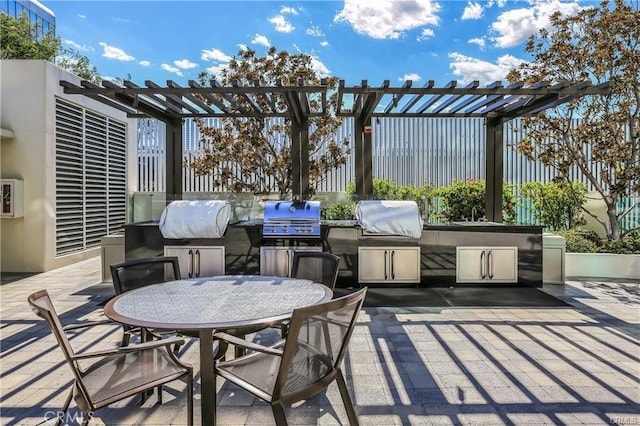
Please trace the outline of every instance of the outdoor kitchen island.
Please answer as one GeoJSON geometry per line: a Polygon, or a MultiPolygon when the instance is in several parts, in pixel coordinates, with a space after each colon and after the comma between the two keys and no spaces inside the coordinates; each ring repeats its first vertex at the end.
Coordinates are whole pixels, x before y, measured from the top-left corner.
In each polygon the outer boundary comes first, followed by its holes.
{"type": "MultiPolygon", "coordinates": [[[[278,255],[296,250],[320,250],[329,251],[341,257],[338,287],[377,286],[484,286],[517,285],[541,288],[543,279],[542,260],[542,226],[517,226],[480,222],[438,225],[425,224],[420,239],[390,235],[378,235],[366,232],[354,221],[322,221],[320,237],[265,238],[262,231],[263,223],[261,219],[230,222],[222,238],[203,238],[171,239],[163,237],[156,221],[127,224],[125,231],[125,259],[163,255],[166,247],[182,248],[186,251],[196,248],[215,248],[214,255],[220,256],[225,274],[257,274],[261,272],[261,259],[266,253],[278,255]],[[382,276],[378,279],[369,275],[363,282],[359,278],[359,267],[363,259],[382,269],[387,268],[387,278],[382,276]],[[399,263],[394,267],[386,264],[393,256],[399,263]],[[412,276],[414,269],[418,276],[412,276]],[[392,273],[398,278],[392,279],[392,273]]],[[[186,276],[187,269],[183,268],[182,273],[186,276]]],[[[367,273],[373,269],[367,266],[367,273]]]]}

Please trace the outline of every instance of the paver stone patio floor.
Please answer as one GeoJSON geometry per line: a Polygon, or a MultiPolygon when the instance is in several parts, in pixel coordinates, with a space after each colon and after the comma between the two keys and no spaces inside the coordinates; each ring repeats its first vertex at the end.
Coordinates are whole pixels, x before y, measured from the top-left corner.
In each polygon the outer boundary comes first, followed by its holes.
{"type": "MultiPolygon", "coordinates": [[[[569,281],[564,285],[546,285],[541,290],[566,302],[566,306],[538,307],[423,307],[365,308],[361,313],[343,367],[361,425],[525,425],[564,424],[571,425],[640,424],[640,294],[638,282],[569,281]]],[[[1,326],[0,416],[3,425],[29,425],[54,424],[53,418],[62,405],[72,383],[70,372],[44,320],[35,316],[26,303],[29,293],[47,288],[64,324],[103,318],[101,303],[113,293],[111,283],[101,283],[100,257],[3,284],[0,288],[1,326]]],[[[90,425],[186,425],[186,395],[183,382],[177,381],[165,386],[164,403],[158,405],[155,395],[141,405],[137,396],[98,411],[90,425]]],[[[226,382],[218,380],[218,421],[220,425],[274,425],[269,406],[226,382]]],[[[325,392],[286,411],[291,425],[336,425],[349,423],[336,385],[332,384],[325,392]]],[[[120,342],[121,328],[106,325],[72,334],[72,345],[78,351],[114,346],[120,342]]],[[[189,339],[180,356],[195,367],[195,424],[200,424],[198,341],[189,339]]],[[[250,337],[262,343],[274,337],[275,330],[264,331],[250,337]]],[[[79,423],[79,413],[72,401],[66,424],[79,423]]]]}

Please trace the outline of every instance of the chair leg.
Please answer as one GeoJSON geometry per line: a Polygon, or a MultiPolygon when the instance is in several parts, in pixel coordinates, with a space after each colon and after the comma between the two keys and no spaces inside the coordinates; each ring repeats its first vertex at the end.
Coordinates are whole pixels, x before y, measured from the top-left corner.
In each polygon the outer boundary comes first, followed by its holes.
{"type": "Polygon", "coordinates": [[[121,342],[121,346],[123,346],[124,347],[129,345],[131,336],[129,332],[127,330],[123,330],[123,334],[121,342]]]}
{"type": "MultiPolygon", "coordinates": [[[[193,399],[194,395],[193,382],[193,375],[192,373],[188,376],[187,383],[188,387],[187,392],[187,407],[188,411],[187,426],[193,426],[193,399]]],[[[215,377],[214,382],[215,384],[215,377]]]]}
{"type": "Polygon", "coordinates": [[[342,372],[339,368],[337,371],[336,381],[347,413],[349,420],[350,426],[358,426],[359,423],[346,383],[342,372]]]}
{"type": "Polygon", "coordinates": [[[71,389],[62,409],[61,414],[58,418],[56,422],[56,426],[60,426],[64,420],[71,401],[73,397],[74,390],[75,384],[74,384],[71,389]]]}
{"type": "Polygon", "coordinates": [[[284,406],[279,402],[273,402],[272,401],[271,406],[275,421],[277,426],[284,426],[288,425],[288,423],[286,419],[285,414],[284,406]]]}
{"type": "Polygon", "coordinates": [[[88,425],[91,418],[91,413],[86,413],[83,418],[81,425],[82,426],[86,426],[88,425]]]}

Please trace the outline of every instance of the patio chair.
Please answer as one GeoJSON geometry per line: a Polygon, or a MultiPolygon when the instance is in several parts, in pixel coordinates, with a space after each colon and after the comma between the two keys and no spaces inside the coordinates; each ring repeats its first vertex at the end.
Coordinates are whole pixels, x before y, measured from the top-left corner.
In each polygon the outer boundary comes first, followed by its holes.
{"type": "MultiPolygon", "coordinates": [[[[316,282],[321,283],[334,290],[339,270],[340,257],[331,253],[326,252],[295,251],[292,264],[291,278],[307,279],[316,282]]],[[[284,338],[287,333],[287,329],[289,324],[289,320],[284,320],[277,324],[281,330],[281,334],[284,338]]]]}
{"type": "Polygon", "coordinates": [[[246,355],[227,361],[217,361],[215,369],[216,376],[222,377],[271,405],[276,425],[287,425],[284,407],[309,398],[325,390],[331,382],[336,381],[351,425],[357,425],[358,421],[341,368],[355,324],[367,290],[366,287],[358,291],[331,301],[294,310],[291,320],[287,337],[273,345],[267,347],[240,339],[222,332],[216,333],[215,337],[230,344],[240,346],[251,351],[246,355]]]}
{"type": "Polygon", "coordinates": [[[61,412],[56,424],[60,425],[64,421],[72,397],[78,407],[84,414],[82,425],[86,425],[96,410],[139,393],[143,394],[158,387],[158,402],[162,403],[162,385],[178,379],[184,379],[187,384],[188,424],[193,425],[193,374],[191,366],[180,361],[169,348],[180,341],[177,337],[106,350],[81,353],[75,353],[63,328],[47,291],[41,290],[30,295],[27,300],[35,314],[47,321],[67,362],[73,373],[74,383],[61,412]]]}
{"type": "MultiPolygon", "coordinates": [[[[128,291],[146,286],[163,282],[181,279],[178,257],[154,257],[152,258],[144,258],[129,260],[116,264],[110,265],[115,294],[118,295],[128,291]]],[[[156,338],[162,338],[163,334],[176,332],[168,331],[157,332],[150,330],[142,330],[138,327],[134,327],[123,324],[123,329],[122,346],[127,346],[132,335],[140,334],[140,339],[142,343],[149,336],[156,338]]],[[[175,351],[179,351],[179,346],[176,346],[175,351]]]]}
{"type": "Polygon", "coordinates": [[[334,290],[339,270],[340,257],[331,253],[327,252],[295,251],[293,258],[291,277],[310,280],[321,283],[334,290]]]}

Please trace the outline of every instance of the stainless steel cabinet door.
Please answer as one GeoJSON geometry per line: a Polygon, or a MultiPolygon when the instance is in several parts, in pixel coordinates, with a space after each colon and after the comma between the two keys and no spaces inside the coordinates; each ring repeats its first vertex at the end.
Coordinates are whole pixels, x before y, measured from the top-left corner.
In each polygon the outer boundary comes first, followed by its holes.
{"type": "Polygon", "coordinates": [[[457,247],[456,254],[456,281],[461,283],[468,282],[514,283],[518,282],[517,253],[517,247],[457,247]]]}
{"type": "Polygon", "coordinates": [[[165,246],[164,252],[166,256],[174,256],[178,257],[179,265],[182,278],[190,278],[225,275],[225,250],[224,246],[165,246]]]}

